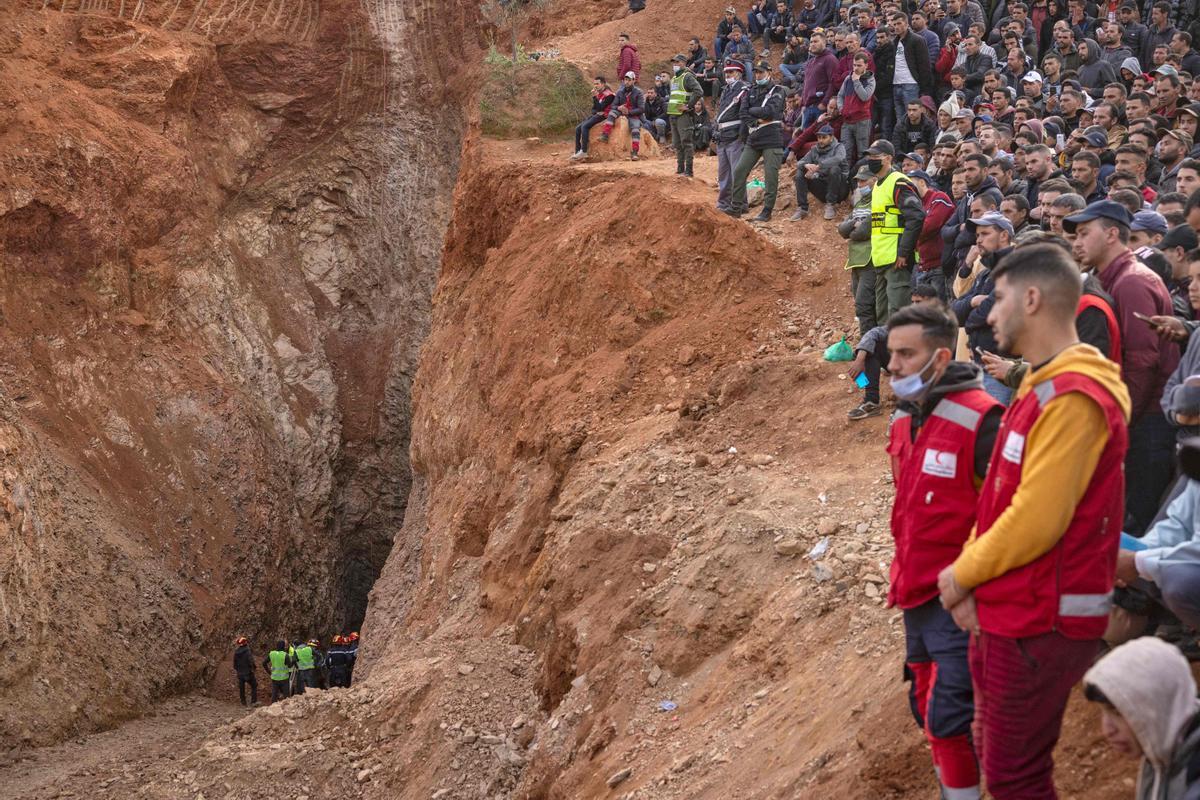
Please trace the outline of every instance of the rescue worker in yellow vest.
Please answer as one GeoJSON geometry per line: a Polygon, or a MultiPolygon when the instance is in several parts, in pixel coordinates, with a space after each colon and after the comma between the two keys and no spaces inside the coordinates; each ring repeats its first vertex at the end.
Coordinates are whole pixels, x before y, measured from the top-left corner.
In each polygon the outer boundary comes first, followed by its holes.
{"type": "Polygon", "coordinates": [[[886,140],[876,140],[867,151],[867,168],[878,178],[872,190],[871,211],[871,255],[875,273],[875,301],[877,323],[883,326],[892,314],[911,302],[911,275],[916,259],[916,245],[923,226],[925,215],[920,195],[913,183],[893,166],[895,151],[892,143],[886,140]]]}
{"type": "Polygon", "coordinates": [[[269,672],[272,685],[271,702],[289,697],[289,681],[293,660],[288,651],[288,644],[283,640],[278,640],[274,649],[269,652],[263,662],[263,669],[269,672]]]}
{"type": "Polygon", "coordinates": [[[687,66],[688,57],[683,54],[677,54],[672,58],[674,75],[671,80],[667,112],[671,128],[672,144],[676,154],[677,166],[676,174],[693,177],[693,170],[695,115],[693,111],[697,101],[703,99],[703,90],[698,81],[687,66]]]}
{"type": "Polygon", "coordinates": [[[296,684],[297,688],[296,693],[303,694],[306,688],[316,688],[315,655],[311,642],[298,644],[295,648],[295,660],[298,673],[296,684]]]}

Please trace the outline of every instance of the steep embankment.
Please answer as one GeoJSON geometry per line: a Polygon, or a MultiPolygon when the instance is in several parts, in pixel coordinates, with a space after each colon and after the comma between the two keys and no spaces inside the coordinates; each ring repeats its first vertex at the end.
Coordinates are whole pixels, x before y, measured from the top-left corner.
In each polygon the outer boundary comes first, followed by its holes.
{"type": "Polygon", "coordinates": [[[282,0],[218,3],[197,0],[61,3],[18,0],[0,8],[0,501],[0,648],[7,656],[0,678],[0,745],[48,741],[138,712],[157,696],[229,678],[223,663],[231,636],[323,635],[363,617],[368,589],[388,552],[406,502],[410,388],[428,312],[465,123],[462,42],[471,48],[471,4],[375,0],[282,0]]]}

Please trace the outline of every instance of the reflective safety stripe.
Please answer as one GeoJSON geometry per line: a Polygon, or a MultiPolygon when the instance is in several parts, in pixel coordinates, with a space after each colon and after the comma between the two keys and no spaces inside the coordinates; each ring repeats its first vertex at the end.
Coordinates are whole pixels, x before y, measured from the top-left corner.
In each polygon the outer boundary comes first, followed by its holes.
{"type": "Polygon", "coordinates": [[[1056,396],[1057,391],[1052,380],[1039,383],[1035,386],[1033,390],[1039,402],[1039,405],[1043,407],[1056,396]]]}
{"type": "Polygon", "coordinates": [[[740,126],[741,122],[740,120],[733,120],[720,123],[719,126],[720,129],[727,129],[733,127],[740,126]]]}
{"type": "Polygon", "coordinates": [[[972,431],[977,427],[981,417],[980,413],[961,404],[950,400],[942,399],[933,410],[932,415],[946,420],[972,431]]]}
{"type": "Polygon", "coordinates": [[[1108,615],[1112,607],[1111,594],[1065,594],[1060,597],[1059,608],[1059,616],[1082,617],[1098,617],[1108,615]]]}
{"type": "Polygon", "coordinates": [[[688,94],[685,88],[685,77],[688,73],[682,70],[671,79],[671,89],[668,104],[667,114],[672,116],[681,115],[685,110],[687,103],[688,94]]]}
{"type": "Polygon", "coordinates": [[[772,120],[758,123],[755,127],[755,129],[760,129],[761,127],[765,127],[773,125],[782,125],[782,121],[778,120],[772,120]]]}
{"type": "Polygon", "coordinates": [[[945,787],[944,785],[941,787],[943,800],[980,800],[982,795],[979,786],[960,788],[945,787]]]}

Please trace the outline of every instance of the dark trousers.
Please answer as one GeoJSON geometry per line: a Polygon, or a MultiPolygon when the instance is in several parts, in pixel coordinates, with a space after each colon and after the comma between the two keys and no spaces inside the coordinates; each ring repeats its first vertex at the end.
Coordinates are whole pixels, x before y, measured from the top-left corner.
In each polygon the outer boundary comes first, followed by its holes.
{"type": "Polygon", "coordinates": [[[863,370],[868,382],[864,390],[864,402],[880,403],[880,382],[882,366],[890,360],[890,352],[885,348],[880,348],[883,352],[867,350],[863,350],[865,357],[863,370]]]}
{"type": "Polygon", "coordinates": [[[306,688],[318,688],[317,674],[315,669],[299,670],[298,681],[298,685],[306,688]]]}
{"type": "Polygon", "coordinates": [[[855,312],[860,328],[860,335],[864,335],[879,324],[876,312],[876,286],[877,274],[869,262],[867,266],[851,269],[851,289],[854,300],[855,312]]]}
{"type": "Polygon", "coordinates": [[[875,293],[876,315],[878,324],[886,324],[887,319],[901,308],[911,303],[911,273],[909,269],[901,269],[892,264],[881,267],[875,267],[875,293]]]}
{"type": "Polygon", "coordinates": [[[330,668],[329,681],[331,687],[337,687],[348,688],[349,684],[348,669],[343,666],[335,666],[330,668]]]}
{"type": "Polygon", "coordinates": [[[290,696],[289,681],[285,680],[272,680],[271,695],[271,701],[275,702],[278,700],[286,698],[290,696]]]}
{"type": "Polygon", "coordinates": [[[845,175],[838,168],[831,171],[818,171],[814,177],[806,178],[804,165],[798,165],[794,180],[798,207],[808,209],[808,196],[810,192],[820,201],[831,203],[836,203],[845,199],[848,193],[847,180],[845,175]]]}
{"type": "Polygon", "coordinates": [[[1129,428],[1129,446],[1125,461],[1126,491],[1125,531],[1140,538],[1154,519],[1172,479],[1175,432],[1162,413],[1156,409],[1148,412],[1129,428]]]}
{"type": "Polygon", "coordinates": [[[960,791],[979,787],[979,768],[969,735],[975,711],[971,672],[968,665],[969,635],[957,627],[948,611],[941,607],[940,599],[936,597],[921,605],[904,611],[906,645],[905,678],[911,683],[910,706],[915,720],[930,743],[933,762],[945,791],[942,797],[968,794],[960,791]]]}
{"type": "Polygon", "coordinates": [[[751,171],[761,158],[764,164],[764,209],[773,210],[777,194],[779,169],[784,157],[785,149],[781,147],[755,148],[747,144],[742,151],[734,171],[730,205],[733,210],[743,212],[748,208],[746,193],[746,182],[751,171]]]}
{"type": "Polygon", "coordinates": [[[593,115],[586,119],[575,128],[575,145],[576,151],[588,152],[588,148],[590,131],[592,127],[603,122],[606,117],[598,115],[593,115]]]}
{"type": "Polygon", "coordinates": [[[1080,681],[1100,650],[1100,640],[1074,640],[1055,632],[1017,639],[985,633],[971,641],[969,660],[975,691],[974,738],[990,794],[996,800],[1057,800],[1053,779],[1053,751],[1059,737],[1062,720],[1072,688],[1080,681]]]}
{"type": "MultiPolygon", "coordinates": [[[[894,105],[894,100],[893,96],[882,97],[875,95],[874,114],[881,131],[881,137],[890,141],[897,121],[894,105]]],[[[902,157],[898,152],[897,157],[902,157]]]]}
{"type": "Polygon", "coordinates": [[[249,685],[250,689],[250,704],[257,704],[257,681],[254,673],[244,674],[238,674],[239,694],[241,703],[243,706],[247,705],[246,692],[246,686],[249,685]]]}
{"type": "Polygon", "coordinates": [[[691,174],[693,170],[695,117],[693,112],[685,112],[679,115],[669,116],[672,139],[672,144],[676,152],[677,166],[677,173],[691,174]]]}

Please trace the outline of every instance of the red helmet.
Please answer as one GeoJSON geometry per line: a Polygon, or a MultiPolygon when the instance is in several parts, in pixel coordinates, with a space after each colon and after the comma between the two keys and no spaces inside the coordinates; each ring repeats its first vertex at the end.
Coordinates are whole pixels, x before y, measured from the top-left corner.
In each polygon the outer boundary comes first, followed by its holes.
{"type": "Polygon", "coordinates": [[[359,637],[358,632],[352,632],[347,639],[351,642],[358,641],[359,637]]]}
{"type": "Polygon", "coordinates": [[[236,643],[239,647],[240,646],[248,644],[248,637],[242,636],[237,638],[236,643]]]}
{"type": "Polygon", "coordinates": [[[344,638],[340,635],[335,634],[332,639],[333,644],[340,644],[344,643],[344,638]]]}

